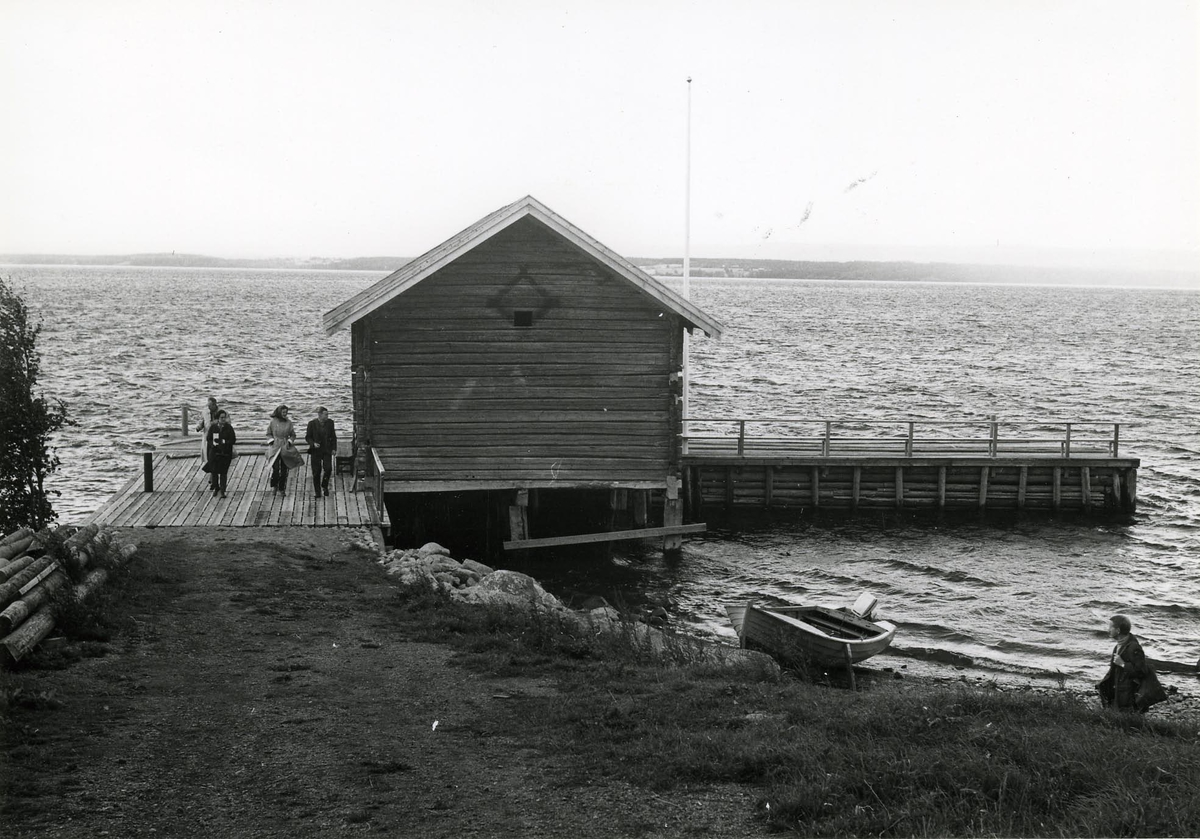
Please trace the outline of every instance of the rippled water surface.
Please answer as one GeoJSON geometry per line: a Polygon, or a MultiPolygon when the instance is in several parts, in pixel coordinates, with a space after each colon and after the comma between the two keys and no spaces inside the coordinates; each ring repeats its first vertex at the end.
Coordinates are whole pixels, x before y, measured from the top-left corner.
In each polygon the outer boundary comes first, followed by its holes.
{"type": "MultiPolygon", "coordinates": [[[[1195,663],[1200,649],[1200,291],[1174,290],[800,281],[694,280],[691,298],[728,327],[721,341],[698,338],[691,346],[691,414],[890,418],[1122,421],[1122,454],[1141,458],[1138,514],[1126,522],[1036,517],[942,521],[891,517],[823,520],[786,515],[737,519],[687,543],[680,563],[667,565],[651,553],[628,561],[641,592],[668,602],[676,618],[702,632],[731,638],[721,603],[750,597],[841,602],[869,589],[901,632],[886,663],[959,666],[974,672],[1061,673],[1071,683],[1094,677],[1107,649],[1103,631],[1107,616],[1123,610],[1155,658],[1195,663]]],[[[275,404],[287,401],[304,419],[322,402],[342,428],[349,425],[349,332],[324,337],[319,316],[380,277],[380,273],[12,266],[6,269],[44,323],[41,343],[44,391],[66,401],[79,424],[59,435],[58,511],[67,523],[89,514],[139,468],[136,453],[179,425],[179,405],[200,406],[208,393],[216,394],[240,431],[259,432],[275,404]]],[[[548,563],[541,567],[549,585],[604,594],[615,581],[548,563]]]]}

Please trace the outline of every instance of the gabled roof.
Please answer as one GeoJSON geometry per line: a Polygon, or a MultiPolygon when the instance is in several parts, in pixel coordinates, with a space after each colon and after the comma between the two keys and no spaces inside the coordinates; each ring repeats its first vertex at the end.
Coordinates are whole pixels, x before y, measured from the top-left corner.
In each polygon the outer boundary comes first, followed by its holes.
{"type": "Polygon", "coordinates": [[[514,223],[526,217],[532,217],[681,317],[688,326],[698,328],[711,337],[721,337],[723,326],[694,306],[690,301],[632,264],[559,216],[531,196],[527,196],[490,214],[323,315],[323,324],[326,334],[331,334],[369,314],[514,223]]]}

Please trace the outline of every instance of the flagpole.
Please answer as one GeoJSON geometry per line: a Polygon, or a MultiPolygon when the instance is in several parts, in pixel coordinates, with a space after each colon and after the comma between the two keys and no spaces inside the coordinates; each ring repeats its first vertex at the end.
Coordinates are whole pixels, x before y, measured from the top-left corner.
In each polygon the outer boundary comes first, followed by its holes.
{"type": "MultiPolygon", "coordinates": [[[[687,80],[687,115],[686,138],[684,243],[682,293],[684,299],[690,299],[690,216],[691,132],[691,76],[687,80]]],[[[689,333],[685,327],[682,337],[682,392],[681,407],[682,413],[683,453],[687,452],[687,444],[689,400],[689,333]]]]}

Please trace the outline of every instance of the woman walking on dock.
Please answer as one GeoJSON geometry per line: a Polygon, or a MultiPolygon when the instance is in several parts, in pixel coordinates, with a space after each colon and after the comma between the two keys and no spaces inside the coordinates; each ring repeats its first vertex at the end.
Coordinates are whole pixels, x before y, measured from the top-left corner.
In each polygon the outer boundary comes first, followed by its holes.
{"type": "MultiPolygon", "coordinates": [[[[196,428],[201,434],[201,458],[200,462],[202,469],[208,463],[209,455],[209,431],[216,421],[219,408],[216,397],[208,396],[206,407],[201,412],[201,419],[196,428]]],[[[213,483],[210,476],[210,488],[213,483]]],[[[211,474],[210,470],[205,470],[211,474]]]]}
{"type": "Polygon", "coordinates": [[[232,426],[228,421],[228,413],[224,410],[219,410],[217,416],[217,423],[211,426],[206,436],[209,437],[210,467],[213,483],[213,495],[226,498],[227,474],[232,460],[234,445],[236,441],[236,434],[232,426]]]}
{"type": "Polygon", "coordinates": [[[289,469],[283,457],[296,435],[292,421],[288,417],[288,406],[280,404],[272,414],[266,435],[271,439],[267,454],[268,461],[271,465],[271,475],[270,484],[276,493],[286,494],[286,482],[289,469]]]}

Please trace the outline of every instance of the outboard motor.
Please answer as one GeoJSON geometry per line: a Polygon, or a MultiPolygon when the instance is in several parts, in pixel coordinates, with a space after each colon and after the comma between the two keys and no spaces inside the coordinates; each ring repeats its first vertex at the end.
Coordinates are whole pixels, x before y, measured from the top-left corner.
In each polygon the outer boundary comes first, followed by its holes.
{"type": "Polygon", "coordinates": [[[863,592],[858,598],[850,610],[854,614],[866,620],[871,620],[877,604],[877,597],[867,592],[863,592]]]}

